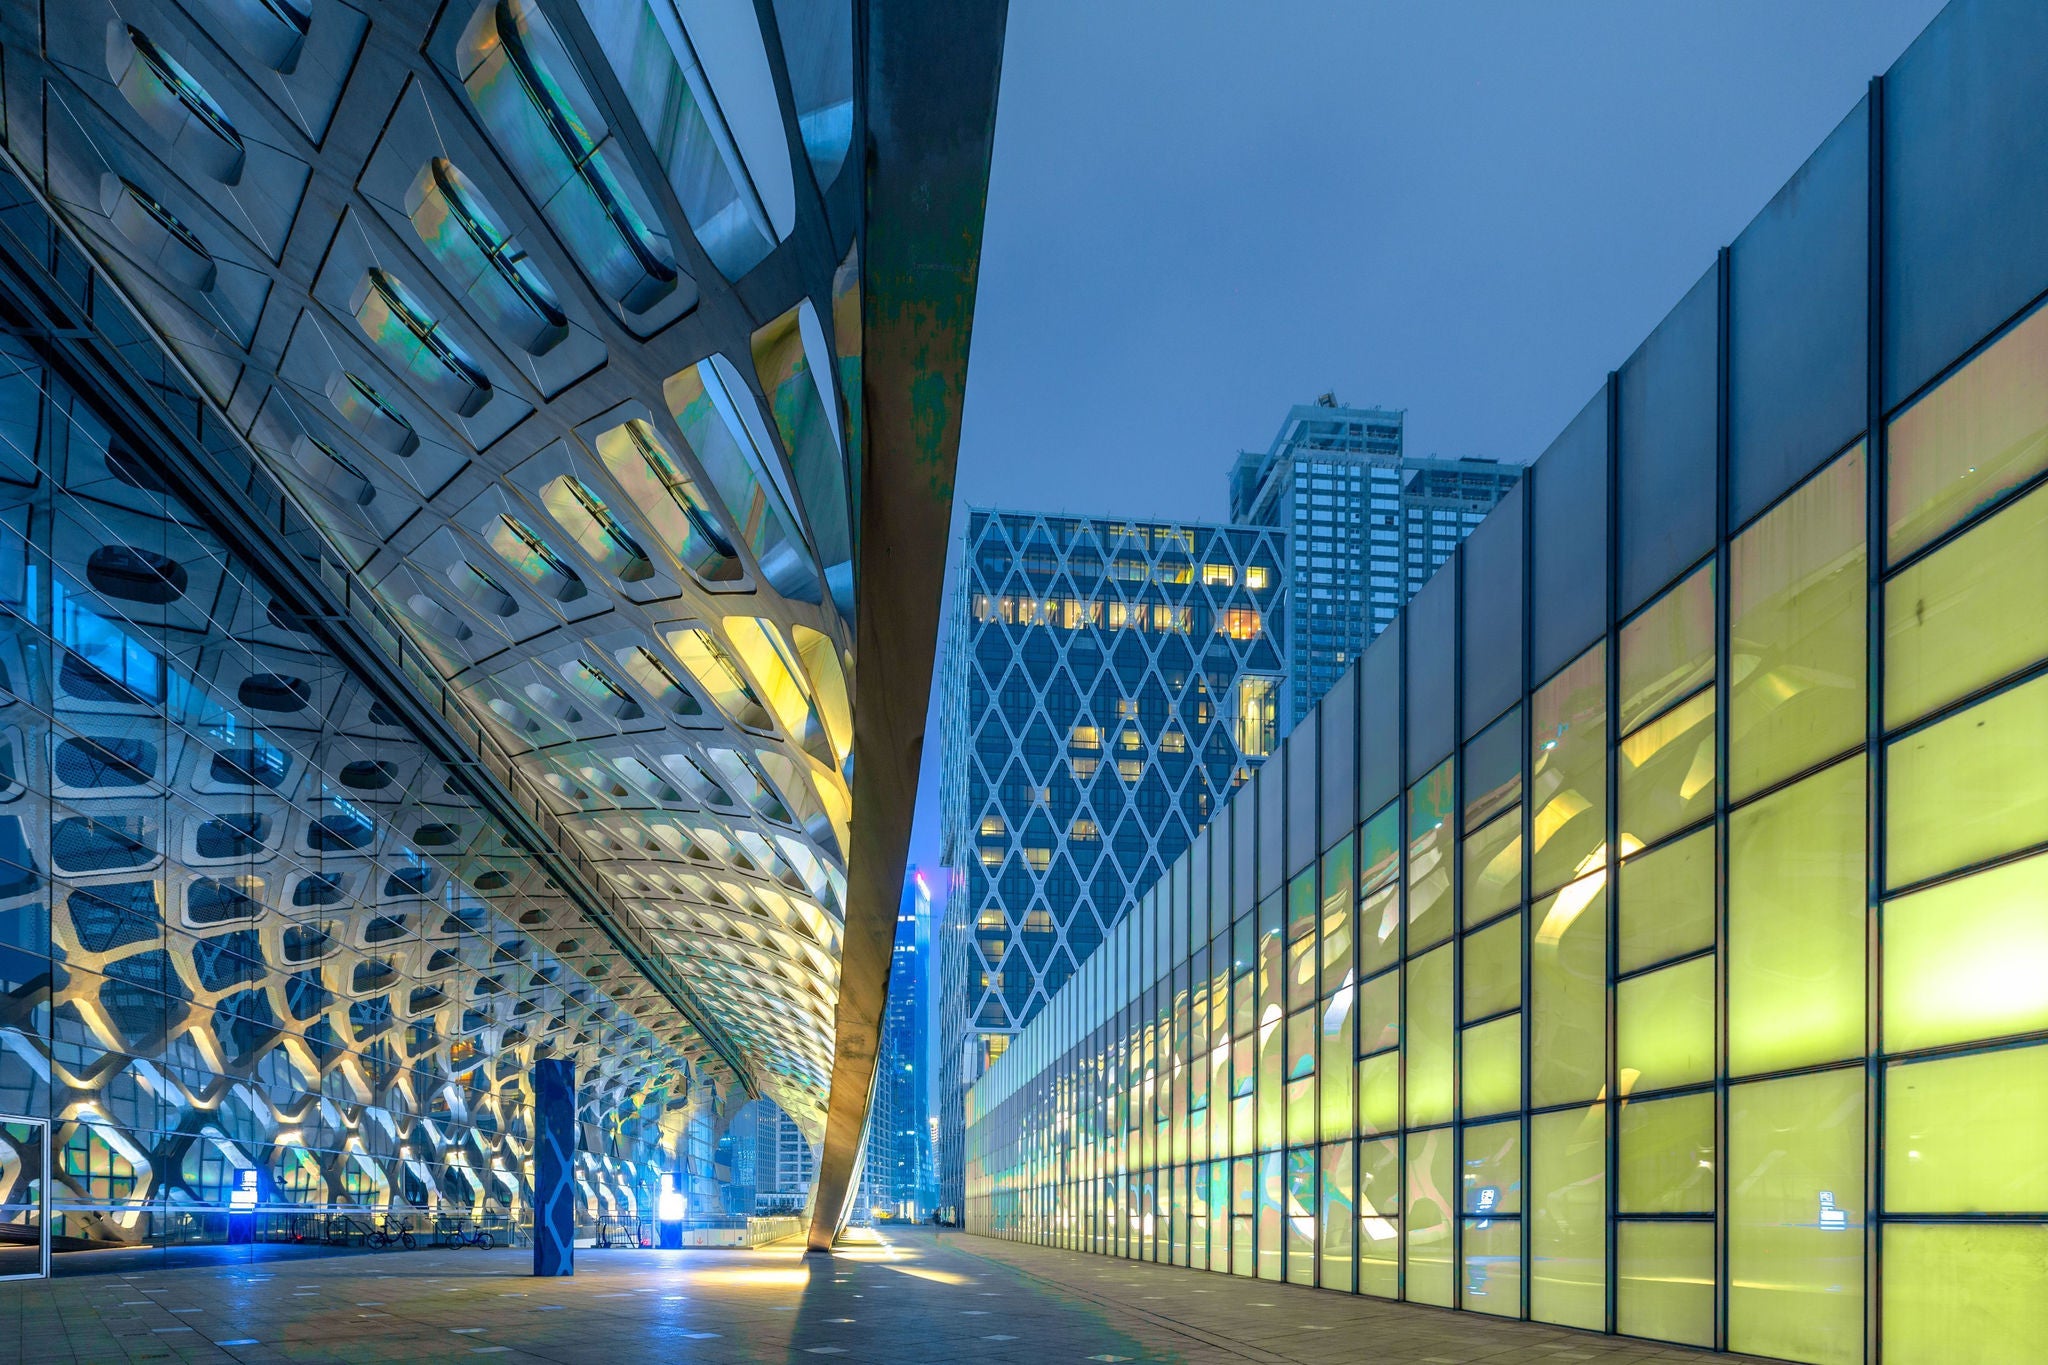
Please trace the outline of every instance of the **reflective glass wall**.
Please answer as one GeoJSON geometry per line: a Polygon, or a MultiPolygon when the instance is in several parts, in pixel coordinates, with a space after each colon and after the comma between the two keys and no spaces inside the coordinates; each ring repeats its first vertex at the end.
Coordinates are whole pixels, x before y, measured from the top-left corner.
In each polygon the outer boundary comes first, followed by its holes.
{"type": "Polygon", "coordinates": [[[2048,1331],[2048,1161],[2048,594],[2048,259],[1986,267],[1965,248],[2016,231],[2004,187],[2021,171],[2048,185],[2027,149],[1952,136],[1951,122],[1988,129],[2040,96],[2042,22],[2011,7],[1953,5],[1626,364],[1333,696],[1230,805],[970,1095],[968,1226],[994,1235],[1471,1311],[1807,1362],[2026,1361],[2048,1331]],[[1953,211],[1937,234],[1920,197],[1939,187],[1953,211]],[[1990,89],[1956,96],[1966,67],[1990,89]]]}
{"type": "Polygon", "coordinates": [[[574,1058],[582,1081],[581,1218],[628,1218],[649,1199],[658,1173],[682,1160],[692,1068],[606,993],[624,964],[392,711],[163,482],[157,453],[138,450],[22,336],[0,335],[0,1113],[49,1121],[53,1161],[46,1188],[36,1182],[38,1128],[0,1124],[0,1210],[26,1228],[46,1198],[56,1251],[231,1240],[230,1207],[256,1215],[237,1239],[358,1242],[386,1214],[426,1236],[437,1219],[494,1223],[500,1238],[531,1217],[531,1064],[538,1055],[574,1058]]]}

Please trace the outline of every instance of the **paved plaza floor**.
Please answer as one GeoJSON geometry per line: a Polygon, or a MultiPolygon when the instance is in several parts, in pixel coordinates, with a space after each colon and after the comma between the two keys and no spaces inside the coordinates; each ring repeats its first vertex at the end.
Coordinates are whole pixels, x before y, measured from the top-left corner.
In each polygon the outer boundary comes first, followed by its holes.
{"type": "Polygon", "coordinates": [[[895,1229],[881,1243],[847,1246],[829,1258],[804,1256],[798,1244],[748,1251],[579,1251],[573,1279],[534,1280],[529,1251],[428,1250],[161,1268],[131,1257],[100,1272],[0,1285],[0,1361],[43,1362],[161,1360],[352,1362],[493,1360],[630,1365],[643,1361],[712,1365],[728,1362],[979,1362],[1048,1365],[1130,1362],[1369,1362],[1373,1365],[1459,1365],[1510,1362],[1613,1365],[1714,1360],[1704,1352],[928,1230],[895,1229]]]}

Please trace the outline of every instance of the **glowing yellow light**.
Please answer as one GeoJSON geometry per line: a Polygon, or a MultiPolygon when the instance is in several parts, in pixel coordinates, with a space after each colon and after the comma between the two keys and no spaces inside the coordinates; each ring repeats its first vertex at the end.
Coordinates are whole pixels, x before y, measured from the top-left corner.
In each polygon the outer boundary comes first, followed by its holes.
{"type": "Polygon", "coordinates": [[[934,1270],[913,1266],[892,1264],[887,1266],[891,1270],[935,1283],[956,1286],[974,1283],[970,1278],[953,1272],[934,1270]]]}
{"type": "Polygon", "coordinates": [[[716,1269],[686,1272],[683,1278],[702,1285],[738,1288],[802,1288],[808,1284],[809,1270],[801,1264],[793,1267],[779,1267],[769,1266],[716,1269]]]}
{"type": "MultiPolygon", "coordinates": [[[[1605,873],[1603,869],[1569,884],[1558,892],[1535,936],[1535,942],[1548,946],[1556,946],[1571,926],[1604,888],[1605,873]]],[[[1594,855],[1599,859],[1604,859],[1604,847],[1594,855]]]]}

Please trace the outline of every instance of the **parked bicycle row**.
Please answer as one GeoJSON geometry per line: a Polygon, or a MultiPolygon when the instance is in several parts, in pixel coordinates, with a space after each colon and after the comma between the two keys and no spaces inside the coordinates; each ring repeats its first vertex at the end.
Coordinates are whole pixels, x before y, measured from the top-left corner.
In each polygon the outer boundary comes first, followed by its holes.
{"type": "Polygon", "coordinates": [[[526,1242],[524,1230],[506,1220],[439,1217],[419,1220],[389,1216],[373,1219],[338,1213],[305,1213],[284,1215],[266,1215],[256,1234],[257,1241],[341,1247],[362,1247],[374,1250],[473,1247],[487,1250],[500,1245],[519,1246],[526,1242]]]}

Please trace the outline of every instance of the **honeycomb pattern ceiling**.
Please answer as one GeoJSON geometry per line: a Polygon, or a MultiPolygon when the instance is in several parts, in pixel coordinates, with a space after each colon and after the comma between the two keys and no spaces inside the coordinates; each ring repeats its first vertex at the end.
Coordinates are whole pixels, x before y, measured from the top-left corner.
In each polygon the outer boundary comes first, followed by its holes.
{"type": "Polygon", "coordinates": [[[860,496],[860,279],[852,0],[464,0],[353,5],[336,0],[77,0],[6,20],[10,157],[324,534],[351,587],[371,592],[439,671],[441,684],[492,736],[643,942],[659,952],[746,1081],[816,1132],[831,1071],[850,806],[854,531],[860,496]]]}

